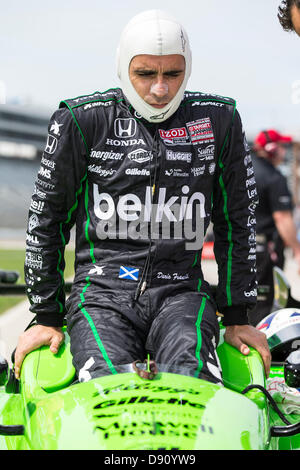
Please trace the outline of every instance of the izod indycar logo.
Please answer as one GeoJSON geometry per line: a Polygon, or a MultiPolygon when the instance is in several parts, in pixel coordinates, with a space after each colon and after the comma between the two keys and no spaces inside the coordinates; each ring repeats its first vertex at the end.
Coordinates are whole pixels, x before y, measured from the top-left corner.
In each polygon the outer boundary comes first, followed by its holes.
{"type": "Polygon", "coordinates": [[[167,130],[159,129],[159,133],[162,140],[164,141],[165,145],[184,145],[188,143],[189,143],[189,137],[187,131],[185,127],[181,127],[183,128],[178,128],[167,130]]]}

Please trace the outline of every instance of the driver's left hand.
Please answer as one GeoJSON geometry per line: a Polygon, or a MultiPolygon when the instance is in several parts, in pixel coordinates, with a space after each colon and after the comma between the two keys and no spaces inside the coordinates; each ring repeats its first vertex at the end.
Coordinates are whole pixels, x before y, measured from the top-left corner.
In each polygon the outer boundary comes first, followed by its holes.
{"type": "Polygon", "coordinates": [[[271,361],[271,355],[268,344],[267,339],[265,334],[258,330],[254,327],[249,325],[233,325],[226,327],[226,331],[224,337],[225,341],[233,346],[239,350],[243,354],[247,356],[250,352],[249,346],[257,350],[260,354],[262,358],[264,365],[266,376],[268,378],[270,373],[271,361]]]}

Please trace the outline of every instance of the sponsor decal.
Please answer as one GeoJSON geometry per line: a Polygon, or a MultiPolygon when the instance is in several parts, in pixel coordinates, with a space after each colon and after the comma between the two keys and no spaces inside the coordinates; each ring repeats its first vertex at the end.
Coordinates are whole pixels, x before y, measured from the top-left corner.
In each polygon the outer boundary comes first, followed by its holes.
{"type": "Polygon", "coordinates": [[[33,253],[29,251],[26,252],[25,261],[25,265],[28,267],[35,269],[42,269],[43,261],[42,255],[37,253],[33,253]]]}
{"type": "Polygon", "coordinates": [[[40,199],[44,199],[46,198],[46,194],[38,189],[38,187],[37,189],[35,185],[34,188],[34,194],[36,194],[40,199]]]}
{"type": "Polygon", "coordinates": [[[112,176],[115,172],[116,174],[116,170],[112,169],[110,169],[102,168],[100,164],[100,166],[93,164],[88,166],[88,171],[90,172],[97,173],[99,176],[104,177],[112,176]]]}
{"type": "Polygon", "coordinates": [[[194,106],[207,106],[224,107],[225,105],[225,103],[223,103],[212,101],[202,101],[200,102],[195,102],[192,104],[192,108],[194,106]]]}
{"type": "Polygon", "coordinates": [[[135,194],[124,194],[115,199],[108,193],[100,193],[98,185],[93,184],[94,214],[99,220],[96,229],[97,237],[101,240],[119,238],[123,240],[128,239],[136,240],[163,239],[184,239],[186,250],[199,250],[203,247],[204,233],[204,220],[206,216],[205,207],[205,197],[203,193],[197,192],[189,194],[190,188],[186,184],[180,188],[183,195],[166,197],[166,188],[160,187],[157,192],[157,203],[153,205],[152,196],[152,186],[147,186],[145,190],[145,197],[141,198],[135,194]]]}
{"type": "Polygon", "coordinates": [[[242,132],[243,140],[244,148],[247,154],[248,153],[252,150],[251,149],[248,143],[245,131],[243,127],[242,128],[242,132]]]}
{"type": "Polygon", "coordinates": [[[120,266],[119,277],[121,279],[126,279],[136,281],[138,281],[139,271],[139,269],[137,268],[133,268],[124,266],[120,266]]]}
{"type": "MultiPolygon", "coordinates": [[[[28,271],[28,273],[25,273],[26,279],[26,284],[29,285],[34,286],[34,284],[41,281],[41,277],[37,277],[33,275],[33,272],[31,268],[29,268],[28,271]]],[[[31,288],[27,289],[28,292],[31,292],[31,288]]],[[[31,251],[32,249],[34,247],[31,247],[31,251]]]]}
{"type": "Polygon", "coordinates": [[[58,142],[57,138],[49,134],[48,134],[46,146],[44,152],[50,154],[54,154],[57,148],[58,142]]]}
{"type": "Polygon", "coordinates": [[[78,103],[82,101],[91,100],[93,98],[97,99],[99,96],[99,98],[111,95],[113,94],[111,92],[106,94],[102,94],[98,92],[91,95],[89,95],[81,96],[73,100],[76,103],[78,103]]]}
{"type": "Polygon", "coordinates": [[[214,142],[214,136],[212,127],[211,122],[209,117],[198,120],[190,122],[186,124],[191,140],[193,144],[205,143],[214,142]]]}
{"type": "Polygon", "coordinates": [[[188,177],[189,175],[188,173],[181,169],[171,169],[169,170],[165,170],[165,174],[166,176],[181,177],[188,177]]]}
{"type": "Polygon", "coordinates": [[[36,214],[32,214],[29,219],[28,224],[28,230],[30,234],[38,225],[39,227],[39,220],[36,214]]]}
{"type": "Polygon", "coordinates": [[[188,97],[196,97],[207,98],[209,101],[213,96],[213,98],[217,98],[224,101],[231,102],[232,102],[232,99],[221,95],[211,93],[209,94],[202,92],[185,92],[185,96],[188,97]]]}
{"type": "Polygon", "coordinates": [[[191,168],[191,172],[193,175],[194,176],[200,176],[204,174],[205,169],[205,165],[204,165],[200,167],[195,167],[191,168]]]}
{"type": "Polygon", "coordinates": [[[36,236],[27,233],[26,236],[26,241],[35,245],[38,245],[39,243],[38,237],[35,235],[36,236]]]}
{"type": "Polygon", "coordinates": [[[36,180],[36,181],[38,184],[46,188],[47,189],[54,189],[55,186],[54,185],[39,179],[38,177],[36,180]]]}
{"type": "MultiPolygon", "coordinates": [[[[26,249],[30,249],[30,251],[35,252],[41,252],[43,249],[40,247],[38,247],[26,244],[26,249]]],[[[38,240],[35,242],[39,244],[38,240]]],[[[36,238],[35,236],[34,238],[36,238]]],[[[33,243],[35,243],[34,241],[33,243]]]]}
{"type": "Polygon", "coordinates": [[[251,154],[249,154],[245,156],[244,159],[244,164],[247,168],[248,165],[252,163],[251,154]]]}
{"type": "Polygon", "coordinates": [[[209,174],[213,175],[215,171],[216,165],[215,163],[210,163],[208,168],[209,172],[209,174]]]}
{"type": "Polygon", "coordinates": [[[212,144],[207,146],[204,149],[200,147],[198,149],[198,156],[200,160],[210,160],[214,159],[215,145],[212,144]]]}
{"type": "Polygon", "coordinates": [[[257,189],[255,188],[251,190],[247,189],[249,190],[247,190],[248,198],[251,199],[256,196],[257,196],[257,189]]]}
{"type": "Polygon", "coordinates": [[[109,160],[121,160],[124,155],[124,153],[118,153],[111,151],[98,151],[92,150],[90,156],[90,158],[99,159],[104,161],[109,160]]]}
{"type": "Polygon", "coordinates": [[[52,132],[56,135],[60,135],[60,127],[64,126],[62,125],[64,124],[60,124],[56,121],[55,120],[50,129],[50,132],[52,132]]]}
{"type": "Polygon", "coordinates": [[[125,172],[126,175],[141,176],[148,176],[150,175],[150,171],[148,169],[142,168],[144,169],[134,168],[128,168],[130,169],[126,169],[125,172]]]}
{"type": "Polygon", "coordinates": [[[115,102],[111,101],[94,101],[96,102],[87,103],[87,104],[83,106],[83,110],[85,111],[98,107],[106,107],[110,106],[115,102]]]}
{"type": "Polygon", "coordinates": [[[183,31],[181,29],[181,37],[182,47],[182,51],[185,52],[186,44],[186,39],[185,39],[183,31]]]}
{"type": "Polygon", "coordinates": [[[159,133],[162,140],[164,141],[165,145],[184,145],[188,143],[189,143],[189,137],[187,131],[185,127],[181,127],[183,128],[178,128],[167,130],[159,129],[159,133]]]}
{"type": "Polygon", "coordinates": [[[190,163],[192,158],[192,153],[182,152],[175,152],[171,150],[167,150],[166,153],[166,159],[170,161],[181,161],[185,162],[190,163]]]}
{"type": "Polygon", "coordinates": [[[249,245],[252,246],[256,244],[256,232],[252,229],[253,230],[251,234],[249,235],[248,240],[249,245]]]}
{"type": "Polygon", "coordinates": [[[121,138],[129,138],[133,137],[136,133],[137,128],[137,124],[134,118],[117,118],[114,123],[114,132],[116,137],[121,138]]]}
{"type": "Polygon", "coordinates": [[[256,223],[256,217],[253,215],[249,216],[248,217],[247,226],[249,227],[255,225],[256,223]]]}
{"type": "Polygon", "coordinates": [[[145,162],[153,159],[153,154],[149,151],[147,151],[143,149],[138,149],[129,153],[127,156],[130,160],[139,163],[143,163],[145,162]]]}
{"type": "Polygon", "coordinates": [[[253,174],[254,176],[254,168],[251,166],[246,168],[247,172],[247,178],[250,178],[253,174]]]}
{"type": "Polygon", "coordinates": [[[87,273],[90,274],[94,274],[100,276],[98,275],[102,276],[105,275],[104,271],[103,271],[105,267],[106,266],[100,266],[94,265],[92,269],[91,268],[89,272],[87,273]]]}
{"type": "Polygon", "coordinates": [[[40,304],[42,302],[42,298],[40,296],[36,295],[32,295],[31,297],[31,301],[36,304],[40,304]]]}
{"type": "Polygon", "coordinates": [[[257,289],[254,289],[250,291],[244,291],[245,298],[246,297],[252,297],[250,296],[256,297],[257,295],[257,289]]]}
{"type": "Polygon", "coordinates": [[[46,179],[51,179],[51,170],[49,169],[47,169],[42,166],[41,166],[38,173],[40,175],[43,177],[48,178],[46,179]]]}
{"type": "Polygon", "coordinates": [[[85,363],[83,367],[79,370],[79,373],[78,378],[79,382],[84,382],[89,381],[92,377],[89,371],[90,368],[94,365],[95,361],[93,357],[90,357],[85,363]]]}
{"type": "Polygon", "coordinates": [[[56,166],[56,163],[54,161],[47,159],[43,156],[42,155],[41,163],[45,166],[49,168],[54,170],[56,166]]]}
{"type": "Polygon", "coordinates": [[[166,111],[161,113],[157,115],[154,115],[150,116],[150,119],[156,120],[157,119],[163,119],[168,112],[169,112],[170,108],[169,107],[166,111]]]}
{"type": "Polygon", "coordinates": [[[251,178],[246,180],[246,188],[249,188],[247,187],[252,186],[256,184],[255,177],[253,177],[251,178]]]}
{"type": "Polygon", "coordinates": [[[142,139],[136,139],[122,140],[118,140],[107,138],[106,143],[106,145],[116,146],[119,147],[121,146],[122,147],[126,146],[127,147],[138,145],[142,145],[146,146],[146,144],[144,140],[142,139]]]}
{"type": "Polygon", "coordinates": [[[33,213],[34,212],[38,214],[41,214],[43,210],[45,203],[46,202],[40,201],[31,200],[30,209],[33,213]]]}
{"type": "Polygon", "coordinates": [[[257,205],[257,202],[253,201],[249,204],[248,209],[249,211],[253,216],[255,213],[257,205]]]}
{"type": "MultiPolygon", "coordinates": [[[[145,192],[145,197],[143,203],[137,195],[133,194],[126,194],[119,197],[118,201],[115,202],[111,195],[107,193],[99,193],[99,188],[97,184],[93,184],[94,206],[94,212],[97,218],[101,220],[110,220],[117,214],[121,220],[128,221],[138,220],[143,209],[143,221],[150,222],[153,207],[152,200],[152,186],[147,186],[145,192]]],[[[200,218],[206,218],[205,207],[205,198],[204,194],[200,192],[196,192],[188,196],[190,190],[189,186],[185,185],[181,187],[182,196],[172,196],[166,201],[166,193],[167,189],[161,186],[158,191],[158,201],[155,222],[161,222],[163,216],[172,222],[185,219],[192,219],[194,204],[199,204],[200,210],[200,218]],[[179,210],[179,215],[177,220],[172,211],[175,205],[179,210]]]]}

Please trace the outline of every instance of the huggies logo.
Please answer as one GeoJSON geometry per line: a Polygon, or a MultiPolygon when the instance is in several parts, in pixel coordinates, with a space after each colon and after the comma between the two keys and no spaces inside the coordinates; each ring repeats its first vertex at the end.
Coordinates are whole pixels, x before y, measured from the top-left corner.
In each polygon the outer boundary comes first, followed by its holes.
{"type": "Polygon", "coordinates": [[[190,188],[185,184],[181,189],[181,195],[167,198],[165,187],[159,188],[157,204],[153,204],[152,199],[152,187],[146,186],[145,195],[143,202],[136,194],[131,193],[120,196],[116,202],[109,193],[99,193],[98,185],[94,184],[93,188],[94,204],[94,211],[95,215],[100,221],[97,227],[97,234],[100,239],[113,238],[117,238],[148,239],[150,235],[154,239],[160,238],[167,239],[175,238],[180,239],[184,238],[190,240],[196,239],[194,243],[186,244],[186,249],[201,249],[203,243],[205,210],[205,196],[200,192],[196,192],[189,195],[190,188]]]}

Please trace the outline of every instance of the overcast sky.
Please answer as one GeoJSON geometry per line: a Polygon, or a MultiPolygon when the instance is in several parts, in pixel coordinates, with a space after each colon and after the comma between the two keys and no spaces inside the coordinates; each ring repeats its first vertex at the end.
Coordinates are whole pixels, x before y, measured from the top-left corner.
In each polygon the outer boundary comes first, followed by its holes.
{"type": "Polygon", "coordinates": [[[35,0],[1,0],[0,21],[0,81],[5,82],[7,102],[18,98],[49,109],[49,116],[62,99],[119,86],[115,66],[115,53],[121,31],[132,16],[146,9],[160,8],[168,11],[181,20],[189,35],[193,54],[193,72],[187,89],[215,93],[233,97],[237,100],[246,131],[251,134],[269,126],[284,131],[300,132],[300,38],[293,33],[284,33],[277,19],[277,10],[281,0],[153,0],[149,1],[141,0],[53,0],[46,2],[35,0]]]}

